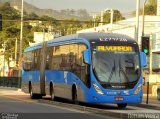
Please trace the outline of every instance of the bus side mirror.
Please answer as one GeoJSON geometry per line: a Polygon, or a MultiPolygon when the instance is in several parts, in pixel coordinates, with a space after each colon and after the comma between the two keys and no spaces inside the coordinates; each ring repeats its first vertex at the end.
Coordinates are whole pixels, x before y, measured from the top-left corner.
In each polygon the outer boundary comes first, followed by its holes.
{"type": "Polygon", "coordinates": [[[146,54],[144,52],[140,52],[140,55],[141,67],[145,67],[147,64],[146,54]]]}
{"type": "Polygon", "coordinates": [[[87,49],[83,51],[83,57],[84,63],[89,64],[91,64],[90,57],[90,50],[87,49]]]}

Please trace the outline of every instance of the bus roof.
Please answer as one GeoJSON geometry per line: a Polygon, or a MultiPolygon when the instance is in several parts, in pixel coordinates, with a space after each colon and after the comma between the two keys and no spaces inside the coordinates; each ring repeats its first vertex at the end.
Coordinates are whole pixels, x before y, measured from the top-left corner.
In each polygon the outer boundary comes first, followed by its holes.
{"type": "MultiPolygon", "coordinates": [[[[127,42],[135,43],[136,41],[132,38],[128,36],[120,34],[114,33],[109,33],[93,32],[89,32],[87,33],[79,33],[71,35],[64,36],[60,37],[47,41],[47,44],[57,43],[61,42],[65,42],[74,40],[79,39],[84,39],[90,41],[96,41],[100,38],[122,38],[127,39],[127,42]]],[[[42,48],[43,44],[42,41],[41,43],[34,45],[25,49],[25,52],[34,50],[35,49],[42,48]]]]}
{"type": "Polygon", "coordinates": [[[100,38],[111,38],[116,37],[121,38],[125,38],[130,41],[136,41],[134,39],[126,35],[119,34],[115,33],[109,33],[95,32],[89,32],[87,33],[79,33],[71,35],[59,37],[60,38],[56,38],[49,41],[47,42],[55,42],[59,41],[57,42],[61,41],[59,42],[63,41],[77,39],[84,39],[92,41],[90,40],[96,40],[100,38]]]}

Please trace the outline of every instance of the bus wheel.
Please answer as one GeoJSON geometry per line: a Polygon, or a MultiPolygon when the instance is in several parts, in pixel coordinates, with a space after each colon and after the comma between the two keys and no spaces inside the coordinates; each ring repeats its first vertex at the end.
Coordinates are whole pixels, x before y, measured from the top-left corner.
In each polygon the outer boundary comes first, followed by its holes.
{"type": "Polygon", "coordinates": [[[158,89],[157,90],[157,100],[160,100],[160,88],[158,89]]]}
{"type": "Polygon", "coordinates": [[[54,89],[53,90],[53,85],[50,85],[50,92],[51,100],[55,100],[54,89]]]}
{"type": "Polygon", "coordinates": [[[79,104],[77,97],[77,91],[74,87],[73,89],[72,94],[72,99],[75,104],[79,104]]]}
{"type": "Polygon", "coordinates": [[[117,104],[119,109],[125,109],[127,105],[128,104],[117,104]]]}
{"type": "Polygon", "coordinates": [[[31,99],[35,99],[39,96],[38,95],[33,93],[32,86],[30,82],[29,84],[29,89],[30,97],[31,99]]]}

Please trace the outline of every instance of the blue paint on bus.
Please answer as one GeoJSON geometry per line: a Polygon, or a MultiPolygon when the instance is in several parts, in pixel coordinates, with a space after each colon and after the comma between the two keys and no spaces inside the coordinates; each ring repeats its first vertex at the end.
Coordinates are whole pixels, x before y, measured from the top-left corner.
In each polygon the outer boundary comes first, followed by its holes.
{"type": "MultiPolygon", "coordinates": [[[[51,83],[51,82],[55,85],[62,85],[63,87],[67,87],[68,85],[69,90],[72,91],[71,89],[73,85],[75,85],[82,91],[81,96],[85,97],[81,101],[89,103],[109,103],[120,104],[141,103],[142,101],[142,97],[143,93],[142,88],[142,73],[140,69],[139,74],[140,72],[137,83],[132,87],[134,88],[122,89],[104,88],[100,83],[95,75],[93,71],[92,58],[92,56],[90,56],[91,61],[91,65],[89,67],[89,72],[90,76],[89,78],[90,82],[90,86],[87,86],[77,75],[70,71],[60,70],[47,70],[47,68],[44,72],[45,78],[45,82],[47,83],[51,83]],[[134,94],[136,90],[139,90],[137,94],[134,94]]],[[[47,42],[46,48],[52,47],[53,46],[57,46],[67,44],[72,44],[81,43],[85,44],[90,51],[90,55],[91,53],[91,42],[95,43],[97,39],[93,40],[94,36],[98,38],[99,37],[95,35],[103,36],[107,37],[107,35],[112,38],[113,36],[116,37],[122,37],[130,40],[127,41],[137,45],[136,47],[138,48],[138,46],[135,41],[128,37],[123,35],[112,34],[100,33],[94,33],[90,34],[87,34],[87,37],[83,36],[83,34],[80,35],[84,37],[78,37],[78,35],[74,35],[67,37],[57,38],[47,42]],[[89,40],[88,36],[90,36],[92,41],[89,40]]],[[[40,70],[26,71],[24,70],[22,75],[23,83],[26,83],[30,81],[33,83],[36,82],[40,82],[40,70]]],[[[43,44],[41,43],[39,44],[25,49],[25,53],[34,51],[34,50],[42,48],[43,44]]],[[[137,50],[139,56],[140,53],[139,50],[137,50]]],[[[141,59],[139,57],[139,63],[141,59]]],[[[112,44],[112,42],[109,43],[112,44]]],[[[143,60],[145,59],[144,57],[143,60]]]]}

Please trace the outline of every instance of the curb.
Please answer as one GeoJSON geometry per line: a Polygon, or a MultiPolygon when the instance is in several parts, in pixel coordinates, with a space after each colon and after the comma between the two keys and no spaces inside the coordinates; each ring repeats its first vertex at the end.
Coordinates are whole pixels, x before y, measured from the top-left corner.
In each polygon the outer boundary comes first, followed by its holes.
{"type": "Polygon", "coordinates": [[[60,102],[51,101],[47,100],[39,99],[41,100],[38,100],[39,103],[52,104],[52,105],[64,107],[69,108],[76,109],[81,111],[85,111],[94,113],[106,116],[109,116],[117,118],[126,119],[128,118],[128,114],[126,113],[122,113],[112,112],[107,110],[94,108],[80,105],[71,104],[60,102]]]}
{"type": "Polygon", "coordinates": [[[1,89],[8,90],[12,90],[17,91],[21,91],[21,89],[20,88],[8,87],[4,87],[0,86],[0,91],[1,89]]]}
{"type": "MultiPolygon", "coordinates": [[[[137,105],[133,104],[128,105],[131,106],[143,108],[147,108],[146,107],[149,109],[160,110],[160,106],[152,105],[147,104],[149,105],[146,104],[139,104],[137,105]]],[[[158,103],[157,105],[159,105],[158,103]]]]}

